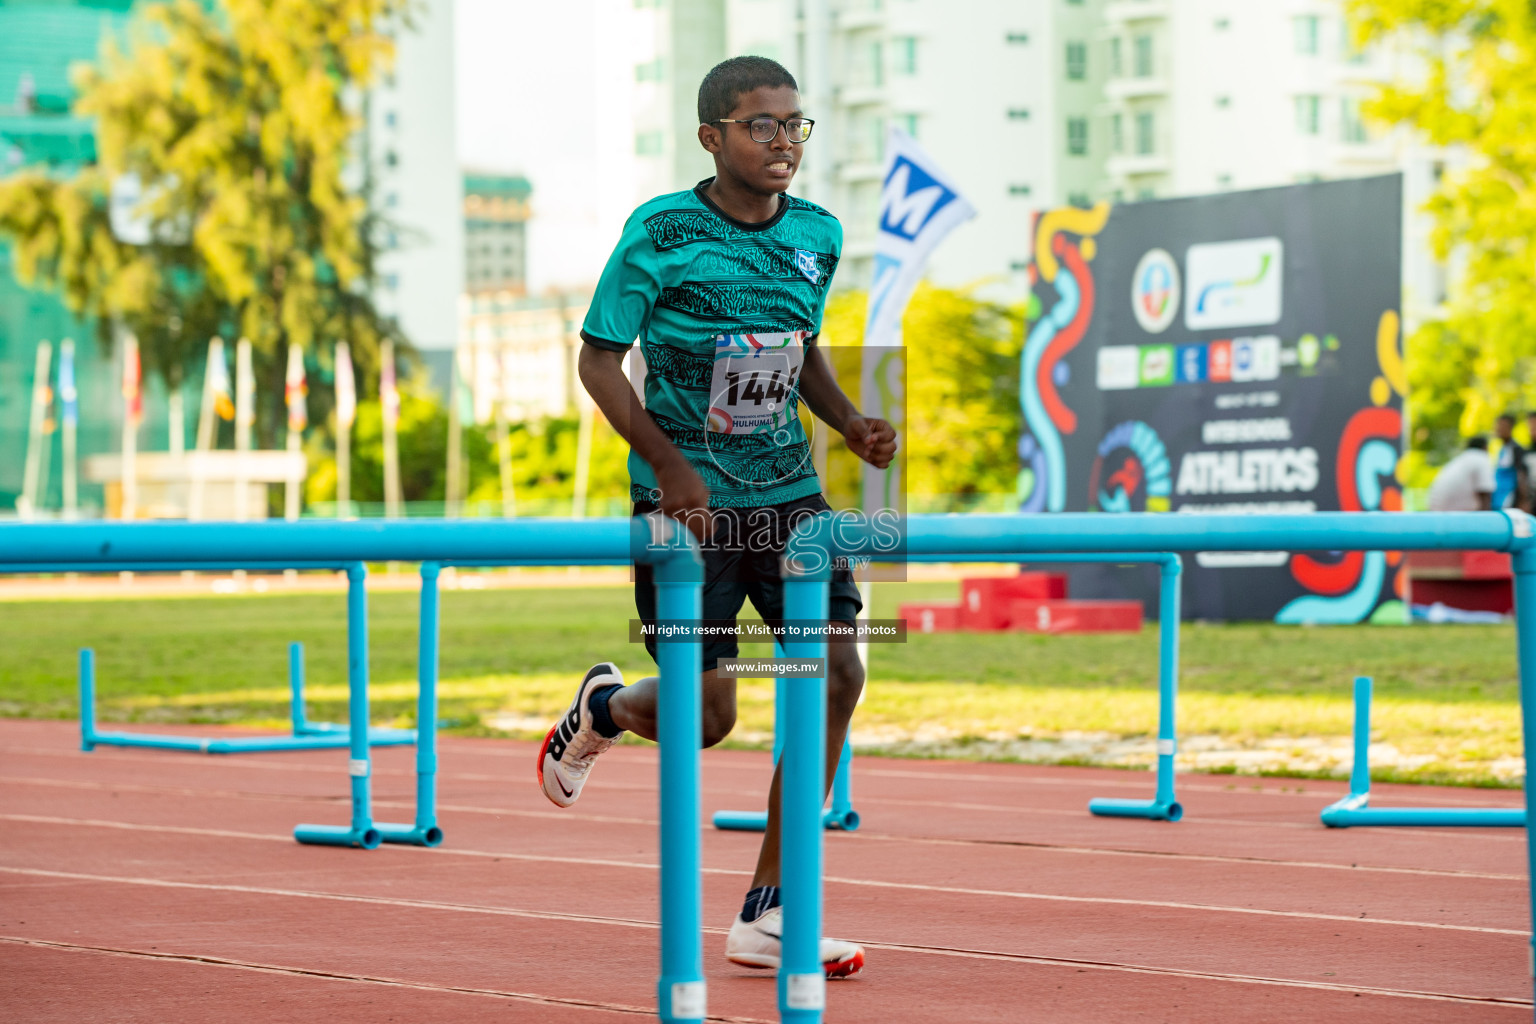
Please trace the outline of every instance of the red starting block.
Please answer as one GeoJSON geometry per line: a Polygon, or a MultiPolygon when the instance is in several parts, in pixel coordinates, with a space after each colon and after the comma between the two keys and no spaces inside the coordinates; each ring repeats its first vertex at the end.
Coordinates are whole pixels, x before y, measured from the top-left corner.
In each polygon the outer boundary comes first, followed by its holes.
{"type": "Polygon", "coordinates": [[[960,628],[975,631],[1000,631],[1009,628],[1010,616],[1009,603],[1017,599],[1061,600],[1066,598],[1068,577],[1063,574],[1028,572],[1009,577],[966,578],[961,581],[960,628]]]}
{"type": "Polygon", "coordinates": [[[1137,632],[1142,628],[1143,607],[1141,602],[1126,600],[1046,600],[1014,599],[1008,603],[1010,630],[1056,634],[1071,633],[1137,632]]]}
{"type": "Polygon", "coordinates": [[[925,633],[954,632],[960,628],[960,606],[952,602],[937,602],[935,603],[912,603],[899,605],[899,618],[906,620],[909,632],[925,633]]]}

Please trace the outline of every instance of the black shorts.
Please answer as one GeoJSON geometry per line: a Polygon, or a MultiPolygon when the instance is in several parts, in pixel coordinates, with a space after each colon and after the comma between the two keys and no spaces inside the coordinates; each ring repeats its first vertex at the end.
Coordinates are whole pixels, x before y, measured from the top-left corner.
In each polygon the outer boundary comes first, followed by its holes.
{"type": "MultiPolygon", "coordinates": [[[[818,494],[782,504],[760,508],[712,509],[712,537],[701,545],[704,573],[702,619],[712,623],[734,623],[745,599],[749,599],[767,626],[774,629],[782,622],[784,597],[780,563],[790,532],[803,517],[831,510],[822,496],[818,494]]],[[[858,589],[848,568],[833,569],[829,599],[829,621],[854,623],[863,606],[858,589]]],[[[648,626],[657,621],[657,601],[652,566],[637,563],[634,569],[636,607],[641,621],[648,626]]],[[[736,658],[739,649],[735,637],[706,640],[702,646],[702,671],[713,670],[721,658],[736,658]]],[[[642,515],[658,510],[651,502],[636,502],[633,514],[642,515]]],[[[647,632],[645,643],[651,658],[656,659],[656,640],[647,632]]]]}

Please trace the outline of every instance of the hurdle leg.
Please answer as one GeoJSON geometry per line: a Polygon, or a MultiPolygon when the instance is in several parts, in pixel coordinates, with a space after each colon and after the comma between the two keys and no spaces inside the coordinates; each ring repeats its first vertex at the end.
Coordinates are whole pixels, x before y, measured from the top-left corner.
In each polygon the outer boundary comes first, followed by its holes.
{"type": "MultiPolygon", "coordinates": [[[[788,687],[785,748],[781,762],[781,791],[780,800],[783,924],[778,990],[781,1021],[821,1022],[825,1003],[825,976],[818,951],[822,926],[822,809],[825,778],[827,685],[824,672],[818,679],[796,679],[788,687]]],[[[786,575],[784,616],[787,621],[821,623],[828,617],[828,581],[786,575]]],[[[788,656],[803,659],[827,658],[827,638],[788,640],[786,649],[788,656]]]]}
{"type": "Polygon", "coordinates": [[[1155,796],[1151,801],[1113,798],[1097,798],[1089,801],[1090,812],[1098,816],[1129,817],[1178,822],[1184,811],[1175,794],[1176,716],[1177,684],[1181,606],[1181,561],[1177,555],[1168,555],[1160,563],[1159,642],[1159,725],[1158,729],[1155,796]]]}
{"type": "Polygon", "coordinates": [[[302,643],[292,642],[289,648],[289,671],[292,735],[297,736],[306,735],[309,731],[304,700],[304,653],[302,643]]]}
{"type": "Polygon", "coordinates": [[[93,648],[82,648],[79,653],[79,677],[81,740],[81,750],[88,752],[93,751],[96,745],[95,698],[95,665],[93,648]]]}
{"type": "Polygon", "coordinates": [[[352,821],[350,826],[299,825],[295,829],[295,837],[300,843],[376,848],[382,840],[371,819],[368,677],[368,653],[366,583],[366,567],[361,563],[355,563],[347,569],[348,585],[347,609],[348,617],[349,730],[350,757],[348,766],[351,784],[352,821]]]}
{"type": "MultiPolygon", "coordinates": [[[[659,1017],[665,1022],[700,1021],[706,1016],[707,994],[702,962],[702,855],[699,822],[701,814],[701,645],[697,637],[686,641],[663,641],[656,646],[659,675],[658,739],[660,766],[660,862],[661,970],[657,988],[659,1017]]],[[[657,566],[658,617],[663,621],[696,622],[702,617],[702,584],[697,580],[678,579],[673,566],[657,566]]]]}
{"type": "Polygon", "coordinates": [[[438,584],[441,568],[437,562],[423,562],[420,568],[421,584],[419,622],[418,681],[416,768],[417,772],[416,810],[414,824],[377,823],[376,827],[384,842],[434,847],[441,844],[443,835],[435,816],[435,778],[437,771],[437,686],[439,670],[440,632],[440,593],[438,584]]]}
{"type": "MultiPolygon", "coordinates": [[[[1531,834],[1532,822],[1536,822],[1536,789],[1529,781],[1536,778],[1536,726],[1536,550],[1526,548],[1513,554],[1514,585],[1520,698],[1526,785],[1524,789],[1526,818],[1528,879],[1536,878],[1536,838],[1531,834]]],[[[1536,977],[1536,935],[1532,937],[1528,961],[1530,974],[1536,977]]],[[[1536,888],[1530,894],[1532,922],[1536,922],[1536,888]]]]}
{"type": "Polygon", "coordinates": [[[1371,677],[1359,676],[1354,679],[1354,717],[1352,737],[1353,756],[1348,795],[1324,808],[1319,818],[1327,827],[1342,828],[1358,823],[1352,819],[1353,813],[1367,808],[1370,793],[1369,746],[1373,682],[1371,677]]]}

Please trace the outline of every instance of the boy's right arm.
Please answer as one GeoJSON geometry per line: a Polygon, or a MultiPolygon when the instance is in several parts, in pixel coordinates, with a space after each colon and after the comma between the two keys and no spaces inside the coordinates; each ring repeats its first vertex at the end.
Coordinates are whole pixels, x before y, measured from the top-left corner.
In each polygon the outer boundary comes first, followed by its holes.
{"type": "Polygon", "coordinates": [[[578,359],[578,372],[583,385],[605,417],[632,448],[654,471],[660,496],[657,502],[664,514],[688,524],[704,537],[709,533],[709,492],[701,477],[644,409],[623,369],[624,352],[583,344],[578,359]],[[704,514],[689,515],[697,510],[704,514]]]}

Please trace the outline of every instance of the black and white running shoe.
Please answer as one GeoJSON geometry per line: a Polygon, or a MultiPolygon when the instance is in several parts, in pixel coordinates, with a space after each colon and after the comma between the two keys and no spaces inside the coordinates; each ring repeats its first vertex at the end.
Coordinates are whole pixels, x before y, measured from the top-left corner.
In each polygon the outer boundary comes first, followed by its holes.
{"type": "Polygon", "coordinates": [[[603,737],[593,727],[593,717],[588,702],[594,691],[614,685],[623,685],[623,676],[613,663],[599,663],[590,669],[581,683],[567,713],[549,731],[538,754],[537,771],[540,787],[551,802],[561,807],[568,807],[576,802],[596,758],[615,744],[619,737],[603,737]]]}

